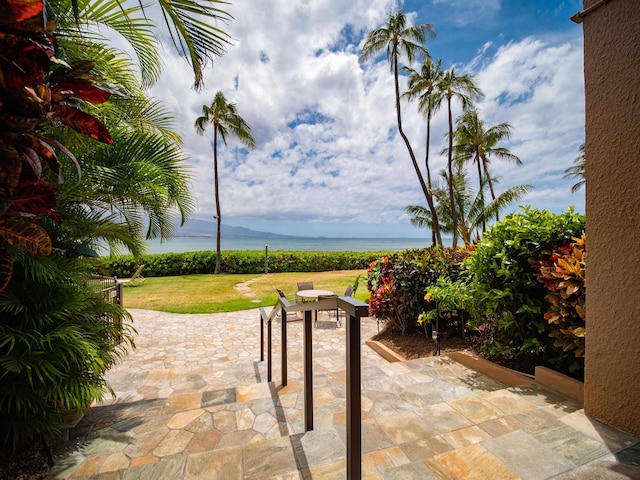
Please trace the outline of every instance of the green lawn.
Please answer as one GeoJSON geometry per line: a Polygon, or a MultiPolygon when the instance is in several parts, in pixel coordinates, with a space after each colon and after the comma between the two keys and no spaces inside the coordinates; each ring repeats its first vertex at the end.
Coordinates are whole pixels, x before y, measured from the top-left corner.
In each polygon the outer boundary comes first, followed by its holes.
{"type": "Polygon", "coordinates": [[[365,270],[318,272],[296,273],[252,274],[193,275],[147,278],[141,285],[124,287],[124,306],[130,308],[156,310],[174,313],[214,313],[236,311],[260,307],[272,307],[277,301],[276,287],[281,289],[292,302],[298,281],[312,281],[315,288],[330,290],[341,295],[348,286],[353,284],[360,274],[360,284],[354,297],[367,303],[369,295],[365,283],[365,270]],[[249,286],[251,292],[255,293],[255,297],[247,297],[234,288],[236,284],[253,280],[249,286]],[[260,299],[259,303],[251,302],[260,299]]]}

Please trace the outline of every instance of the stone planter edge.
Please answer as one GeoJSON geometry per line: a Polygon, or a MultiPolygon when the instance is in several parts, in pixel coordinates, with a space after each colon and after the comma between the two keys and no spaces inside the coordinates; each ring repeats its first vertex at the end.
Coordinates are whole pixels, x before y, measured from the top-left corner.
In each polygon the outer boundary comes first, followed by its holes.
{"type": "Polygon", "coordinates": [[[515,387],[535,382],[533,377],[502,366],[468,352],[461,352],[451,352],[446,355],[453,360],[481,373],[509,387],[515,387]]]}
{"type": "Polygon", "coordinates": [[[364,342],[368,346],[386,360],[390,362],[399,362],[406,361],[406,358],[390,349],[380,342],[373,340],[369,339],[364,342]]]}
{"type": "Polygon", "coordinates": [[[535,369],[535,381],[546,388],[563,395],[584,405],[584,383],[561,373],[543,366],[537,366],[535,369]]]}

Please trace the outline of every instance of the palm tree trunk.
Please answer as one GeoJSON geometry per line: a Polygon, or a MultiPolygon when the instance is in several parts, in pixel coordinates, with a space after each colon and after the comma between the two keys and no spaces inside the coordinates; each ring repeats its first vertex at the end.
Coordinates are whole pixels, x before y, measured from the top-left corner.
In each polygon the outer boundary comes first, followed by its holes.
{"type": "Polygon", "coordinates": [[[220,274],[221,254],[221,214],[219,192],[218,162],[217,159],[217,126],[214,124],[214,190],[216,213],[217,228],[216,235],[216,262],[214,272],[214,274],[220,274]]]}
{"type": "MultiPolygon", "coordinates": [[[[477,164],[479,179],[479,192],[482,211],[484,211],[485,204],[484,199],[484,191],[483,184],[482,171],[480,163],[481,159],[478,153],[476,153],[476,157],[475,159],[477,164]]],[[[482,233],[484,234],[486,230],[486,221],[483,215],[482,224],[482,233]]]]}
{"type": "MultiPolygon", "coordinates": [[[[405,143],[422,189],[433,217],[435,209],[430,191],[425,183],[424,179],[417,162],[415,155],[408,139],[404,133],[402,127],[400,100],[398,63],[397,58],[397,51],[394,47],[393,58],[396,107],[398,130],[405,143]]],[[[439,245],[442,245],[442,240],[437,222],[432,229],[436,234],[436,239],[439,245]]],[[[437,221],[437,213],[435,217],[437,221]]]]}
{"type": "MultiPolygon", "coordinates": [[[[490,175],[489,176],[488,166],[485,159],[484,158],[482,159],[485,176],[487,179],[492,199],[494,202],[496,198],[495,193],[490,175]]],[[[496,221],[499,221],[499,212],[496,212],[496,221]]]]}
{"type": "MultiPolygon", "coordinates": [[[[430,126],[431,118],[431,110],[429,109],[427,116],[427,126],[426,145],[425,162],[427,177],[427,183],[429,196],[433,200],[432,189],[432,185],[429,162],[429,153],[431,130],[430,126]]],[[[428,203],[432,219],[432,245],[442,245],[442,241],[439,226],[439,221],[436,209],[432,201],[428,203]]]]}
{"type": "Polygon", "coordinates": [[[457,245],[458,231],[457,210],[454,196],[453,175],[452,162],[453,164],[453,126],[451,106],[451,99],[449,96],[447,100],[448,104],[449,139],[448,160],[448,171],[449,179],[448,177],[449,197],[451,209],[453,239],[452,246],[454,249],[457,245]]]}

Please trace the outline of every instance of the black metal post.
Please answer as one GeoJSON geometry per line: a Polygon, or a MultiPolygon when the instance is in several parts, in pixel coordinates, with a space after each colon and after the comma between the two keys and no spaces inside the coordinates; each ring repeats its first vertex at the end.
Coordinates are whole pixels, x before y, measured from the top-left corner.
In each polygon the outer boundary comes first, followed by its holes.
{"type": "Polygon", "coordinates": [[[361,331],[360,319],[350,315],[347,320],[346,331],[346,343],[347,363],[346,367],[347,397],[347,409],[346,413],[347,429],[347,479],[361,479],[361,428],[361,347],[360,343],[361,331]]]}
{"type": "Polygon", "coordinates": [[[281,312],[281,351],[281,360],[282,386],[287,386],[287,314],[284,308],[281,312]]]}
{"type": "Polygon", "coordinates": [[[260,312],[260,362],[264,361],[264,322],[263,309],[261,309],[260,312]]]}
{"type": "Polygon", "coordinates": [[[270,382],[272,381],[272,321],[270,317],[267,322],[267,381],[270,382]]]}
{"type": "Polygon", "coordinates": [[[304,312],[304,400],[304,411],[305,431],[309,431],[313,430],[313,377],[312,354],[312,312],[308,310],[304,312]]]}

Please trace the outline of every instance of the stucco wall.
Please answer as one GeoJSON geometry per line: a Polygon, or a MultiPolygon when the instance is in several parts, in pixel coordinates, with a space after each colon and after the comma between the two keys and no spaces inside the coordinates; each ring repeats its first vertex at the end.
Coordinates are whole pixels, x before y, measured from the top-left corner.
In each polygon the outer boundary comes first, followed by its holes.
{"type": "MultiPolygon", "coordinates": [[[[587,331],[585,385],[585,409],[588,415],[640,437],[640,0],[610,0],[586,16],[583,23],[584,35],[586,114],[586,199],[588,264],[587,269],[587,331]]],[[[596,4],[598,0],[584,0],[584,9],[596,4]]]]}

